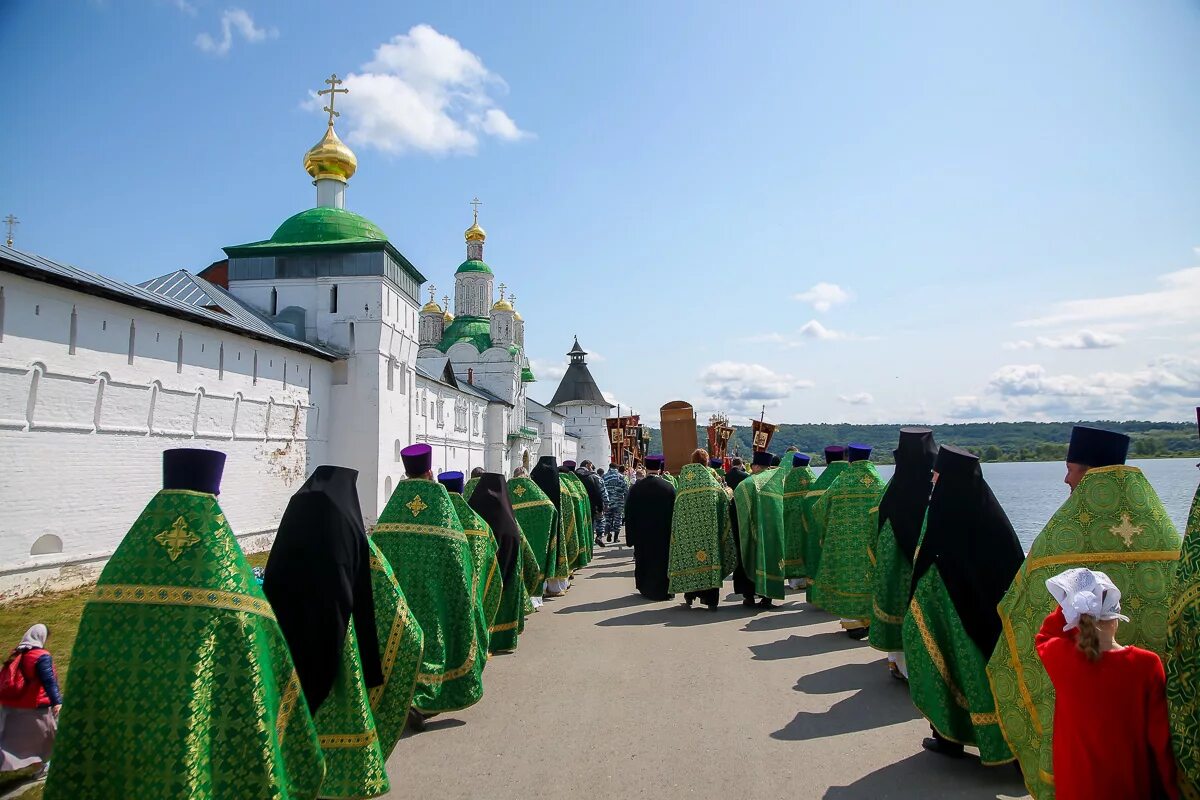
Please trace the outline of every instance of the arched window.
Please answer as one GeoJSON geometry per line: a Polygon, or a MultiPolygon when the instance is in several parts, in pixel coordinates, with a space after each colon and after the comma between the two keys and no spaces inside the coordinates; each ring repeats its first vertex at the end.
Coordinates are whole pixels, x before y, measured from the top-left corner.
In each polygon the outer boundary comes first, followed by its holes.
{"type": "Polygon", "coordinates": [[[39,537],[33,544],[30,551],[30,555],[35,556],[40,555],[57,554],[63,552],[63,546],[61,538],[52,534],[46,534],[39,537]]]}
{"type": "Polygon", "coordinates": [[[269,313],[273,316],[277,314],[278,300],[278,293],[276,288],[272,287],[270,298],[269,313]]]}

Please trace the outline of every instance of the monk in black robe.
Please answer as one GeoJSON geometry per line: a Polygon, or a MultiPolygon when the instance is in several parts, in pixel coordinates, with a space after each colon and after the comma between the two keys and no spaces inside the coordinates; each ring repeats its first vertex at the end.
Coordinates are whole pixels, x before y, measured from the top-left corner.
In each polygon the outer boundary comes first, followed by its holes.
{"type": "Polygon", "coordinates": [[[646,460],[647,476],[636,483],[630,490],[626,499],[625,516],[626,542],[634,547],[635,582],[638,592],[646,598],[657,601],[673,599],[673,595],[668,590],[668,567],[675,488],[661,476],[664,459],[660,456],[648,456],[646,460]]]}

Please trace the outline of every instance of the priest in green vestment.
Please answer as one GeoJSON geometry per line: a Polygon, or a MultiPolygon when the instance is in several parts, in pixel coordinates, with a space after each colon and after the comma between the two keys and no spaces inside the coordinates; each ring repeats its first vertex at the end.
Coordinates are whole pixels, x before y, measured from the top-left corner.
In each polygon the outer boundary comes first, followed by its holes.
{"type": "Polygon", "coordinates": [[[412,613],[390,565],[373,541],[369,537],[371,577],[377,637],[381,647],[381,662],[383,683],[369,690],[369,704],[375,719],[379,742],[385,758],[389,757],[403,733],[407,719],[412,718],[419,729],[423,724],[417,714],[411,714],[417,677],[422,664],[424,637],[421,627],[412,613]]]}
{"type": "Polygon", "coordinates": [[[737,486],[741,499],[734,502],[739,516],[740,562],[746,577],[753,581],[760,606],[772,608],[774,600],[783,600],[785,595],[783,567],[784,543],[783,475],[780,468],[770,466],[774,461],[774,456],[767,452],[756,452],[751,469],[763,468],[737,486]]]}
{"type": "Polygon", "coordinates": [[[107,563],[84,609],[72,655],[69,694],[63,708],[44,796],[54,800],[148,798],[156,800],[224,800],[228,798],[312,799],[318,796],[325,770],[320,744],[286,641],[217,501],[225,455],[214,450],[167,450],[163,457],[164,488],[153,497],[107,563]]]}
{"type": "Polygon", "coordinates": [[[491,653],[510,652],[517,647],[519,634],[523,631],[528,596],[524,572],[524,549],[522,545],[523,535],[512,509],[505,478],[501,474],[488,472],[482,476],[469,502],[471,507],[488,526],[497,543],[497,556],[504,588],[498,611],[491,627],[491,653]]]}
{"type": "Polygon", "coordinates": [[[718,606],[721,584],[733,568],[736,558],[729,524],[728,497],[707,466],[708,453],[699,449],[692,462],[681,469],[672,519],[668,566],[669,593],[683,593],[688,606],[697,598],[715,612],[718,606]]]}
{"type": "Polygon", "coordinates": [[[497,546],[489,526],[470,506],[463,495],[465,477],[461,471],[439,473],[437,481],[446,488],[471,550],[472,558],[472,595],[474,599],[477,631],[480,653],[488,653],[490,639],[490,627],[494,622],[500,606],[503,589],[497,557],[497,546]]]}
{"type": "Polygon", "coordinates": [[[816,476],[810,465],[812,459],[809,455],[797,452],[791,455],[791,467],[784,476],[783,491],[784,526],[783,573],[790,588],[800,588],[806,573],[803,547],[804,513],[804,505],[810,488],[816,480],[816,476]]]}
{"type": "Polygon", "coordinates": [[[961,756],[964,744],[977,746],[984,765],[1010,763],[1014,757],[1003,737],[986,671],[987,661],[1002,630],[996,607],[1025,556],[1011,523],[983,477],[978,457],[960,448],[942,446],[935,464],[936,483],[928,507],[927,520],[912,569],[912,598],[903,622],[902,635],[912,701],[931,724],[933,736],[923,741],[925,749],[951,756],[961,756]]]}
{"type": "MultiPolygon", "coordinates": [[[[1180,787],[1186,800],[1200,799],[1200,488],[1198,488],[1191,506],[1176,575],[1168,627],[1168,643],[1164,663],[1167,679],[1167,698],[1180,787]]],[[[1200,407],[1197,411],[1200,422],[1200,407]]]]}
{"type": "Polygon", "coordinates": [[[802,531],[802,551],[804,555],[804,574],[801,579],[799,588],[806,588],[815,576],[820,563],[822,531],[820,527],[822,520],[817,519],[814,513],[814,506],[845,468],[849,466],[846,460],[846,448],[838,445],[826,446],[823,453],[826,465],[815,481],[811,484],[802,506],[802,511],[804,523],[802,531]]]}
{"type": "Polygon", "coordinates": [[[898,446],[893,452],[895,469],[880,501],[878,517],[879,530],[875,545],[869,553],[874,568],[872,589],[873,593],[869,639],[871,646],[888,654],[888,664],[893,677],[907,679],[902,628],[911,593],[913,557],[922,532],[926,510],[932,489],[932,475],[937,449],[931,428],[903,427],[900,431],[898,446]]]}
{"type": "Polygon", "coordinates": [[[733,591],[743,596],[743,606],[754,607],[760,602],[766,607],[770,607],[774,602],[768,597],[759,598],[756,589],[756,579],[757,570],[751,547],[743,545],[743,540],[749,537],[757,538],[759,525],[759,483],[754,479],[770,468],[772,457],[769,452],[759,451],[754,454],[749,474],[739,470],[731,470],[730,477],[735,491],[732,500],[731,527],[735,548],[736,561],[732,575],[733,591]]]}
{"type": "Polygon", "coordinates": [[[531,563],[543,576],[543,581],[532,589],[531,596],[535,606],[540,605],[547,581],[557,576],[557,542],[554,536],[557,514],[554,504],[530,477],[511,478],[508,482],[509,496],[513,511],[531,550],[531,563]]]}
{"type": "MultiPolygon", "coordinates": [[[[261,584],[288,644],[324,752],[326,768],[321,797],[374,797],[389,792],[390,786],[375,719],[368,700],[368,690],[384,683],[373,598],[369,547],[356,488],[357,470],[329,465],[318,466],[291,499],[280,521],[261,584]]],[[[407,712],[398,717],[402,725],[407,712]]]]}
{"type": "Polygon", "coordinates": [[[565,486],[573,501],[575,513],[575,536],[577,544],[577,558],[572,564],[573,571],[584,567],[592,560],[594,544],[594,522],[592,518],[591,505],[586,488],[579,477],[574,471],[574,462],[568,461],[563,464],[560,472],[565,486]]]}
{"type": "Polygon", "coordinates": [[[1067,453],[1067,481],[1072,493],[1039,534],[998,608],[1003,631],[987,667],[1005,738],[1021,765],[1026,785],[1035,800],[1051,800],[1054,796],[1052,748],[1054,703],[1054,689],[1035,649],[1035,635],[1056,604],[1045,588],[1046,580],[1071,567],[1083,567],[1107,573],[1121,591],[1123,606],[1132,621],[1121,625],[1121,642],[1165,654],[1171,587],[1181,541],[1162,503],[1140,469],[1124,465],[1130,438],[1122,434],[1076,425],[1067,453]]]}
{"type": "Polygon", "coordinates": [[[550,502],[556,512],[551,527],[551,542],[549,546],[548,561],[554,566],[546,575],[545,597],[554,598],[563,596],[569,588],[572,557],[576,555],[572,544],[574,535],[573,510],[569,496],[564,494],[556,457],[543,455],[530,473],[530,479],[550,502]]]}
{"type": "Polygon", "coordinates": [[[850,444],[847,450],[849,464],[814,504],[813,513],[821,539],[819,564],[808,592],[808,602],[842,617],[842,626],[853,639],[862,639],[868,635],[872,598],[872,567],[869,552],[877,536],[877,514],[885,483],[870,459],[871,447],[861,444],[850,444]]]}
{"type": "Polygon", "coordinates": [[[399,482],[379,518],[371,536],[387,560],[424,634],[424,651],[413,702],[417,713],[424,716],[466,708],[478,702],[483,694],[482,672],[486,655],[479,647],[471,548],[446,489],[435,481],[431,472],[432,450],[427,444],[410,445],[401,452],[407,479],[399,482]]]}

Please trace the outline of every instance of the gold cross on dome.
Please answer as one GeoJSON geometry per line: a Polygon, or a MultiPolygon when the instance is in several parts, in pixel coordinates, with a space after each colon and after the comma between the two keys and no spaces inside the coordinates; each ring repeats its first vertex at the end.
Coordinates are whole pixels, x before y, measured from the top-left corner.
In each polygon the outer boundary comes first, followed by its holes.
{"type": "Polygon", "coordinates": [[[406,506],[412,512],[414,517],[420,516],[421,512],[428,508],[427,504],[422,499],[420,495],[416,495],[406,506]]]}
{"type": "Polygon", "coordinates": [[[450,298],[448,295],[444,295],[442,299],[444,308],[448,311],[449,309],[449,304],[450,298]]]}
{"type": "Polygon", "coordinates": [[[482,203],[476,195],[470,203],[473,207],[474,220],[477,224],[478,218],[478,206],[482,204],[482,203]]]}
{"type": "Polygon", "coordinates": [[[507,287],[503,282],[499,284],[500,298],[502,302],[504,300],[505,294],[507,287]]]}
{"type": "Polygon", "coordinates": [[[159,544],[166,548],[171,561],[175,561],[182,554],[183,550],[199,542],[200,538],[190,531],[184,518],[180,515],[169,530],[164,530],[154,537],[159,544]]]}
{"type": "Polygon", "coordinates": [[[430,295],[429,302],[435,302],[435,296],[436,286],[432,283],[430,283],[428,289],[430,295]]]}
{"type": "Polygon", "coordinates": [[[1128,512],[1122,512],[1120,525],[1110,527],[1110,532],[1123,540],[1127,548],[1131,546],[1134,537],[1140,535],[1144,530],[1144,526],[1139,526],[1133,525],[1130,516],[1128,512]]]}
{"type": "Polygon", "coordinates": [[[336,94],[341,93],[348,93],[349,89],[341,89],[336,88],[343,83],[334,72],[329,79],[325,79],[324,83],[329,85],[330,88],[317,91],[318,96],[322,96],[328,94],[330,96],[329,105],[323,108],[329,115],[328,124],[331,128],[334,123],[334,118],[340,116],[340,113],[335,110],[335,104],[336,94]]]}
{"type": "Polygon", "coordinates": [[[509,301],[515,308],[516,299],[516,295],[514,294],[510,294],[509,297],[509,301]]]}

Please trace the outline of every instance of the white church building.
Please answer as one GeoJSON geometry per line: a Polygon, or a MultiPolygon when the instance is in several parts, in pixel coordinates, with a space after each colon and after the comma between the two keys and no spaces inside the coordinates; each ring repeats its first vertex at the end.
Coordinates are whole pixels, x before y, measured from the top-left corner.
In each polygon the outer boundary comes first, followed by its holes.
{"type": "Polygon", "coordinates": [[[0,599],[92,581],[161,482],[161,451],[175,447],[212,448],[228,453],[220,503],[247,553],[268,547],[291,494],[319,464],[339,464],[359,470],[358,490],[366,523],[373,523],[404,473],[399,451],[411,442],[433,445],[435,471],[483,469],[507,474],[548,454],[562,461],[588,458],[604,428],[597,403],[536,404],[525,392],[534,379],[525,350],[525,323],[495,276],[482,257],[486,235],[476,219],[465,233],[467,257],[455,273],[453,309],[419,299],[426,278],[373,222],[345,208],[346,185],[358,166],[353,152],[336,136],[331,115],[325,135],[303,160],[316,188],[317,205],[284,221],[269,239],[224,248],[227,258],[197,273],[175,271],[135,286],[9,247],[0,247],[0,503],[0,599]]]}

